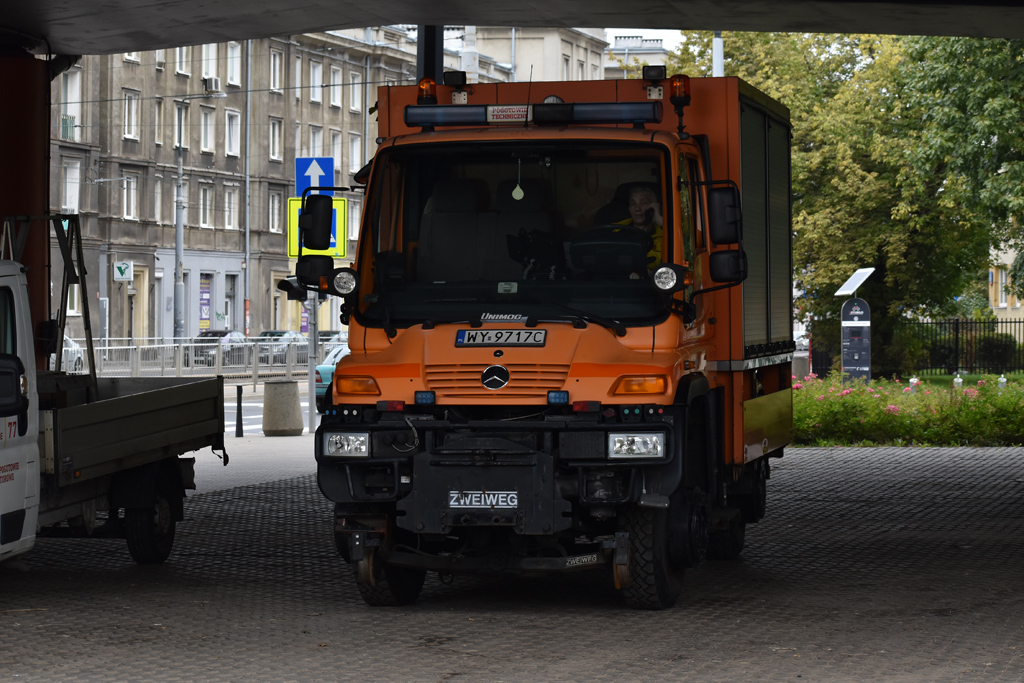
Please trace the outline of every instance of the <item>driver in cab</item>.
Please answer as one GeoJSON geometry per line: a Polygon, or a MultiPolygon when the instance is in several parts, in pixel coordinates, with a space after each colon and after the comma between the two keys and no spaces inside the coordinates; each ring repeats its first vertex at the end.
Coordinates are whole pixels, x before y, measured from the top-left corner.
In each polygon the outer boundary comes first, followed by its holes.
{"type": "Polygon", "coordinates": [[[663,228],[663,220],[660,204],[656,192],[652,186],[644,184],[635,186],[630,189],[628,207],[630,218],[623,220],[617,224],[631,226],[644,231],[651,237],[652,247],[648,254],[648,264],[653,267],[661,263],[663,228]]]}

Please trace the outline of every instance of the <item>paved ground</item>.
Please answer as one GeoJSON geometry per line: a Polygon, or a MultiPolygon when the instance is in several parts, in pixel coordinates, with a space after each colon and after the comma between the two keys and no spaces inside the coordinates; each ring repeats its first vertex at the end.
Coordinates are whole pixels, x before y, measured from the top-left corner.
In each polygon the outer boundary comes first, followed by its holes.
{"type": "Polygon", "coordinates": [[[1024,449],[795,449],[773,467],[768,518],[748,531],[748,548],[740,561],[708,563],[688,574],[688,592],[677,608],[656,614],[626,610],[604,573],[552,579],[459,579],[447,586],[430,576],[421,601],[407,608],[366,608],[329,539],[329,509],[316,488],[310,452],[311,436],[227,439],[231,462],[226,469],[209,452],[200,454],[200,491],[189,498],[174,554],[164,566],[134,566],[121,540],[42,539],[21,565],[0,565],[0,681],[540,681],[864,681],[1024,681],[1024,449]]]}

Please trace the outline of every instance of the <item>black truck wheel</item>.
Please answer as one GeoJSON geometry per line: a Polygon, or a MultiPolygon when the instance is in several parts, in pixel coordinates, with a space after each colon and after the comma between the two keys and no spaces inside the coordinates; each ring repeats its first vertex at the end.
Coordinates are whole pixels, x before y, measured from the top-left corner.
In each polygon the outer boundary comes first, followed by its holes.
{"type": "Polygon", "coordinates": [[[369,606],[398,606],[412,603],[419,597],[425,580],[426,571],[385,565],[379,561],[375,549],[368,549],[364,558],[354,564],[356,582],[361,596],[369,606]]]}
{"type": "Polygon", "coordinates": [[[673,606],[681,595],[683,571],[673,566],[670,548],[668,510],[634,507],[623,512],[620,516],[620,530],[629,533],[628,583],[621,589],[628,605],[637,609],[659,610],[673,606]]]}
{"type": "Polygon", "coordinates": [[[165,493],[158,491],[155,506],[146,508],[125,508],[124,528],[129,552],[136,562],[144,564],[162,563],[167,559],[173,546],[176,524],[173,517],[171,505],[165,493]]]}
{"type": "Polygon", "coordinates": [[[744,548],[746,523],[739,520],[730,521],[727,529],[713,531],[710,536],[708,550],[708,558],[718,560],[734,560],[738,558],[744,548]]]}

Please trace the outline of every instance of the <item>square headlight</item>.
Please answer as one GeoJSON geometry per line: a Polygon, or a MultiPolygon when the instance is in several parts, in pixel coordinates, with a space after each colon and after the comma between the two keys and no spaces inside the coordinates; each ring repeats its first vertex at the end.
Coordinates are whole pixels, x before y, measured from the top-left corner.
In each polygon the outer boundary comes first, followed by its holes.
{"type": "Polygon", "coordinates": [[[365,458],[369,456],[369,433],[329,433],[324,435],[323,450],[323,455],[327,457],[354,457],[365,458]]]}
{"type": "Polygon", "coordinates": [[[664,433],[609,433],[607,443],[609,459],[647,458],[663,458],[665,454],[664,449],[664,433]]]}

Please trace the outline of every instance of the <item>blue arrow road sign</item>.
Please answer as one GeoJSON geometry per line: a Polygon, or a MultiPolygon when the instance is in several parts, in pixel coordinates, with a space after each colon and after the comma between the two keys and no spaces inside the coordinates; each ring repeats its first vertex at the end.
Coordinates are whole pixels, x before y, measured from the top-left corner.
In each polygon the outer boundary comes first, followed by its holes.
{"type": "MultiPolygon", "coordinates": [[[[296,196],[301,197],[304,190],[310,187],[329,186],[334,186],[334,159],[330,157],[297,157],[295,161],[295,172],[296,196]]],[[[333,191],[325,191],[321,193],[333,196],[333,191]]]]}

